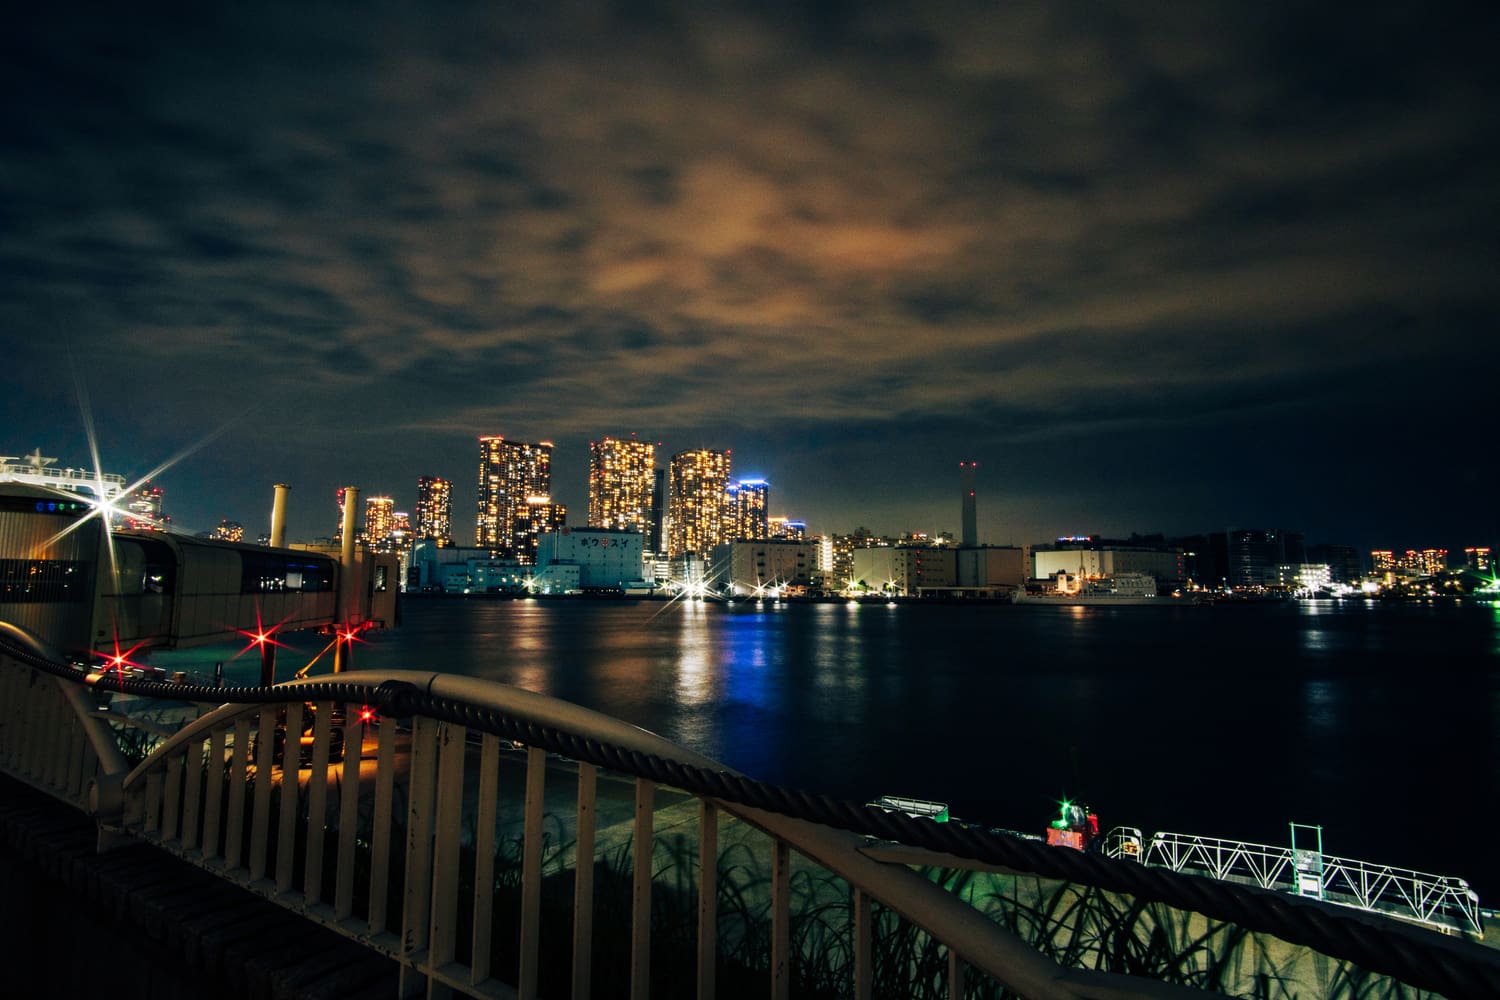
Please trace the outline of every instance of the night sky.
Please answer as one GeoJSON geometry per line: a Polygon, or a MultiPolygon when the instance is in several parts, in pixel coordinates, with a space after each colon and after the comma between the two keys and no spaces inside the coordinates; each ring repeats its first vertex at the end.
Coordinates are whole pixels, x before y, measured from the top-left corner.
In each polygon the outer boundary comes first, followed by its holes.
{"type": "Polygon", "coordinates": [[[554,495],[584,524],[588,441],[635,432],[661,449],[732,448],[735,474],[772,480],[772,512],[806,519],[812,531],[960,531],[958,461],[978,460],[981,540],[1022,545],[1061,534],[1292,528],[1316,541],[1393,548],[1490,544],[1500,539],[1494,445],[1500,246],[1500,28],[1494,3],[1050,2],[774,4],[119,5],[12,12],[0,42],[0,451],[87,465],[90,415],[106,470],[137,477],[187,450],[158,480],[177,526],[197,532],[228,518],[265,532],[275,482],[292,484],[289,539],[331,534],[336,487],[351,483],[413,511],[419,474],[454,479],[456,535],[471,544],[479,434],[554,442],[554,495]]]}

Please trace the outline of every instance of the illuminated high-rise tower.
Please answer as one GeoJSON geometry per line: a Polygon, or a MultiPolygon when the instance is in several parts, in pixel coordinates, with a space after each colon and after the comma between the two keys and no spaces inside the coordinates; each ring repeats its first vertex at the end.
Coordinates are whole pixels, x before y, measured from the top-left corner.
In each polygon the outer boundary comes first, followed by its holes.
{"type": "Polygon", "coordinates": [[[440,548],[452,546],[451,527],[451,482],[438,477],[422,476],[418,480],[416,537],[433,539],[440,548]]]}
{"type": "Polygon", "coordinates": [[[682,452],[672,457],[669,468],[667,554],[671,559],[689,552],[706,556],[712,548],[726,539],[730,453],[701,449],[682,452]]]}
{"type": "Polygon", "coordinates": [[[768,507],[768,496],[769,484],[765,479],[752,480],[741,480],[727,487],[730,519],[726,527],[727,540],[761,540],[770,537],[768,507]]]}
{"type": "Polygon", "coordinates": [[[590,445],[588,526],[640,532],[644,535],[650,535],[653,520],[654,446],[646,442],[606,438],[590,445]]]}
{"type": "Polygon", "coordinates": [[[529,496],[518,510],[513,529],[510,548],[514,558],[526,565],[535,565],[538,545],[538,538],[542,533],[560,531],[566,525],[566,505],[554,503],[548,495],[529,496]]]}
{"type": "Polygon", "coordinates": [[[386,496],[370,496],[365,502],[363,541],[380,551],[390,551],[392,532],[395,526],[395,511],[393,498],[386,496]]]}
{"type": "Polygon", "coordinates": [[[522,516],[528,497],[551,496],[550,470],[552,444],[548,442],[528,443],[507,440],[500,436],[480,437],[481,459],[479,472],[476,526],[476,545],[497,552],[504,557],[515,558],[516,521],[522,516]]]}

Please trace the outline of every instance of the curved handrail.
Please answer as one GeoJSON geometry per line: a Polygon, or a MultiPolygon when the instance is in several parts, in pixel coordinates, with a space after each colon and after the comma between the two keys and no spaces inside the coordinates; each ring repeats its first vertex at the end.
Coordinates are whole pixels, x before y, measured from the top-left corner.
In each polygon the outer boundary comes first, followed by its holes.
{"type": "MultiPolygon", "coordinates": [[[[502,712],[520,722],[580,733],[632,752],[653,755],[698,768],[737,775],[734,769],[678,745],[654,733],[590,709],[496,682],[426,671],[394,670],[361,670],[340,675],[339,685],[367,690],[368,700],[376,698],[384,684],[408,685],[424,694],[465,703],[486,710],[502,712]]],[[[256,712],[264,702],[226,704],[200,717],[157,745],[123,782],[126,790],[133,789],[156,763],[238,716],[256,712]]],[[[287,701],[302,700],[294,694],[301,689],[326,689],[331,681],[324,676],[291,680],[263,690],[287,692],[287,701]]],[[[307,700],[353,700],[321,697],[307,700]]]]}
{"type": "MultiPolygon", "coordinates": [[[[1103,988],[1107,981],[1093,974],[1064,969],[959,899],[907,867],[876,861],[858,852],[868,841],[857,834],[714,798],[715,805],[774,836],[845,879],[966,956],[971,964],[1030,998],[1075,1000],[1083,983],[1103,988]]],[[[360,670],[356,687],[367,687],[372,695],[388,684],[409,685],[424,694],[506,714],[520,722],[557,729],[611,745],[628,753],[643,754],[690,767],[727,774],[737,773],[715,760],[681,747],[655,733],[586,708],[496,682],[433,672],[360,670]]],[[[127,792],[143,784],[149,773],[186,747],[242,715],[261,711],[263,704],[226,704],[193,722],[162,743],[124,780],[127,792]]],[[[292,701],[301,700],[303,690],[327,687],[327,678],[306,678],[274,686],[292,701]]],[[[1166,997],[1179,991],[1151,982],[1150,994],[1166,997]]],[[[1124,979],[1136,992],[1148,984],[1124,979]]]]}

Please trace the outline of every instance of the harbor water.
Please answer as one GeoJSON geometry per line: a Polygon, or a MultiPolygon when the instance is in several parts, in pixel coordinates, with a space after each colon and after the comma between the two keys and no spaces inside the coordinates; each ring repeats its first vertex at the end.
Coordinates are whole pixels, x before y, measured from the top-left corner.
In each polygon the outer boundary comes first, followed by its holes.
{"type": "MultiPolygon", "coordinates": [[[[757,778],[862,802],[884,793],[944,801],[957,819],[1040,833],[1062,797],[1089,804],[1105,828],[1122,825],[1269,844],[1287,844],[1290,822],[1321,825],[1327,854],[1465,878],[1488,907],[1500,902],[1500,864],[1492,845],[1500,810],[1500,607],[1474,603],[1287,602],[1171,608],[1017,607],[985,604],[705,603],[555,599],[404,598],[400,628],[366,633],[353,652],[353,668],[430,669],[483,677],[574,702],[642,726],[757,778]]],[[[229,683],[256,683],[260,657],[227,647],[154,653],[150,663],[202,677],[221,661],[229,683]]],[[[283,680],[318,653],[326,639],[293,632],[279,655],[277,677],[283,680]]],[[[331,653],[312,667],[315,674],[331,668],[331,653]]]]}

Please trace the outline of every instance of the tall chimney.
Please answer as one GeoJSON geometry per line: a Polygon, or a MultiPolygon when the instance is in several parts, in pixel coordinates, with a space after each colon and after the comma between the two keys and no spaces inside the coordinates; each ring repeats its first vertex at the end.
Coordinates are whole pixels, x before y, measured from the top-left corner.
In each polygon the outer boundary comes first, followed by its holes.
{"type": "Polygon", "coordinates": [[[289,484],[279,483],[274,485],[274,498],[271,519],[270,545],[277,548],[284,547],[285,541],[285,526],[287,497],[289,489],[289,484]]]}
{"type": "Polygon", "coordinates": [[[344,503],[342,531],[340,599],[339,608],[340,615],[346,622],[350,617],[351,609],[349,605],[353,589],[353,578],[355,570],[355,543],[357,534],[359,487],[349,486],[344,489],[344,503]]]}
{"type": "Polygon", "coordinates": [[[966,548],[977,548],[977,519],[975,486],[977,462],[961,462],[962,512],[962,546],[966,548]]]}

